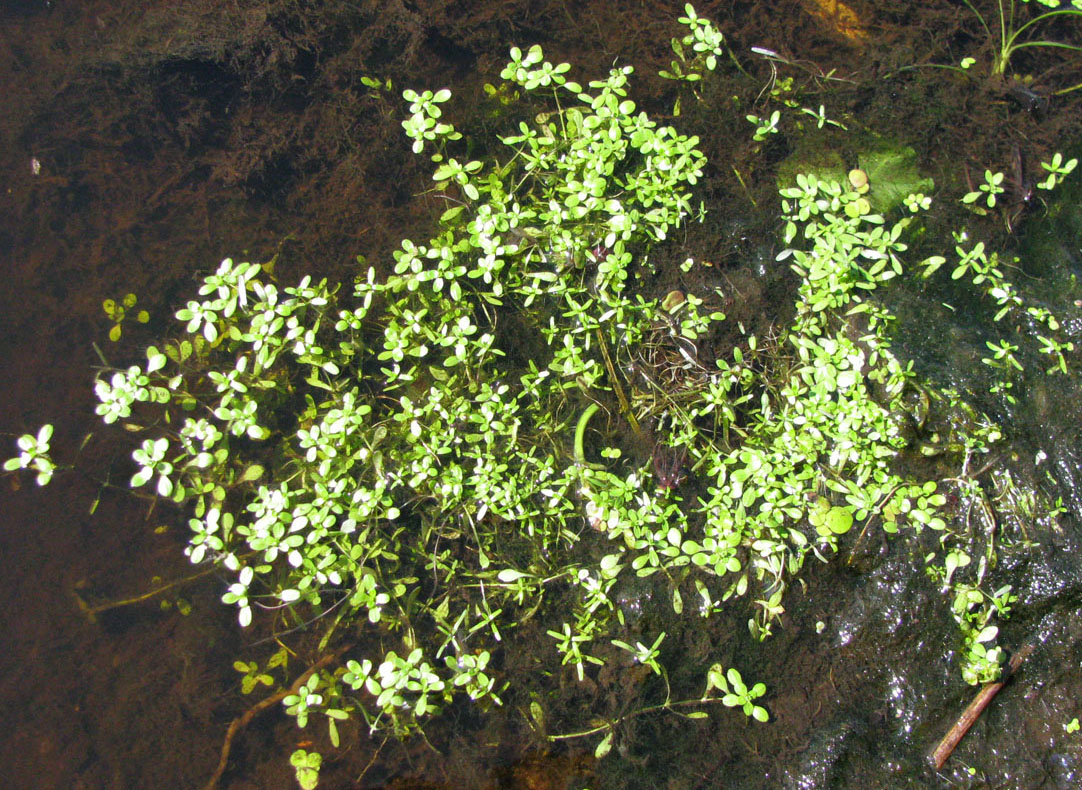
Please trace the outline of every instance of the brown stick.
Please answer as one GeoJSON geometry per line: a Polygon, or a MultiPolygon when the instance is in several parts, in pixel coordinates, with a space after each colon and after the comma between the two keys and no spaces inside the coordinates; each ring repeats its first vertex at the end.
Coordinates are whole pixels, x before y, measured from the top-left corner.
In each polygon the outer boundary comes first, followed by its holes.
{"type": "Polygon", "coordinates": [[[80,595],[78,587],[71,588],[71,592],[74,597],[79,608],[87,617],[91,623],[97,623],[97,614],[117,608],[136,604],[156,597],[174,587],[186,584],[216,571],[218,566],[214,566],[205,570],[184,578],[174,580],[158,587],[151,591],[129,598],[105,603],[92,606],[80,595]]]}
{"type": "Polygon", "coordinates": [[[1000,681],[986,684],[974,698],[957,721],[940,742],[932,754],[931,759],[936,771],[940,770],[963,737],[980,716],[984,710],[1009,679],[1034,650],[1034,644],[1027,644],[1011,657],[1008,666],[1008,671],[1000,681]]]}
{"type": "Polygon", "coordinates": [[[301,686],[305,684],[311,675],[334,660],[345,649],[339,650],[324,656],[296,679],[288,689],[282,689],[257,703],[231,722],[227,730],[223,744],[218,765],[214,773],[202,790],[216,790],[218,783],[226,768],[233,740],[239,731],[248,725],[255,716],[284,699],[288,695],[297,693],[301,686]]]}

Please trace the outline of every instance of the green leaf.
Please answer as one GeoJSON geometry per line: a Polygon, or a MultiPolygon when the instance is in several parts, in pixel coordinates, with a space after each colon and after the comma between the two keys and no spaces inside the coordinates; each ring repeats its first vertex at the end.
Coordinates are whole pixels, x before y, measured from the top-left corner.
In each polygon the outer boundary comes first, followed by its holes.
{"type": "Polygon", "coordinates": [[[242,475],[237,481],[239,483],[253,482],[260,479],[264,473],[264,467],[258,464],[252,464],[246,468],[242,475]]]}
{"type": "Polygon", "coordinates": [[[614,736],[614,731],[610,729],[595,749],[595,759],[601,759],[609,753],[611,749],[614,736]]]}
{"type": "Polygon", "coordinates": [[[545,729],[544,724],[545,721],[543,709],[537,701],[531,701],[529,708],[529,712],[535,726],[538,731],[543,734],[545,729]]]}
{"type": "Polygon", "coordinates": [[[716,663],[708,670],[708,687],[711,689],[717,689],[723,692],[728,692],[728,684],[723,671],[723,667],[720,663],[716,663]]]}
{"type": "Polygon", "coordinates": [[[322,759],[321,755],[315,752],[309,753],[302,749],[298,749],[291,754],[290,763],[295,769],[297,781],[302,790],[315,790],[318,784],[319,771],[322,759]]]}
{"type": "Polygon", "coordinates": [[[454,206],[446,210],[440,217],[440,224],[449,224],[465,210],[465,206],[460,205],[458,206],[454,206]]]}
{"type": "Polygon", "coordinates": [[[987,626],[975,637],[975,641],[981,643],[988,642],[994,640],[998,634],[998,627],[994,626],[987,626]]]}
{"type": "Polygon", "coordinates": [[[826,526],[835,534],[845,534],[851,529],[854,522],[853,512],[847,507],[836,506],[831,508],[826,517],[826,526]]]}
{"type": "Polygon", "coordinates": [[[163,368],[167,361],[166,356],[160,352],[153,344],[146,349],[146,354],[148,361],[146,373],[152,373],[163,368]]]}

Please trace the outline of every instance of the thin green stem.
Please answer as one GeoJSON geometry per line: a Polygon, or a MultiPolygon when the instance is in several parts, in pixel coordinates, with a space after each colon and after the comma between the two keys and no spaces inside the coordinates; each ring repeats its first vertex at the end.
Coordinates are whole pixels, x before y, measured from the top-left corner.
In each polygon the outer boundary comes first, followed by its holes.
{"type": "Polygon", "coordinates": [[[595,403],[591,403],[584,411],[580,417],[577,424],[574,440],[574,457],[577,464],[581,466],[587,466],[584,451],[584,437],[587,425],[589,421],[600,408],[599,404],[595,403]]]}
{"type": "Polygon", "coordinates": [[[721,698],[708,698],[706,699],[693,699],[676,702],[665,702],[639,709],[614,720],[577,732],[546,736],[549,741],[554,742],[574,739],[589,736],[612,728],[626,721],[644,714],[667,710],[682,716],[673,708],[703,705],[722,702],[721,698]]]}

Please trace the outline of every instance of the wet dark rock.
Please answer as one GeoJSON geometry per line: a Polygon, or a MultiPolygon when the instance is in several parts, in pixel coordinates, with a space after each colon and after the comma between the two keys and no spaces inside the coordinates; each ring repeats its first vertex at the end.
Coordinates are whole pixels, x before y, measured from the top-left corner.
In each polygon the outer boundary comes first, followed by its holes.
{"type": "Polygon", "coordinates": [[[839,765],[856,739],[861,722],[845,716],[832,722],[818,731],[801,757],[797,766],[786,773],[784,785],[789,790],[826,790],[837,786],[836,782],[840,777],[838,770],[839,765]]]}
{"type": "Polygon", "coordinates": [[[1044,762],[1053,786],[1059,790],[1073,790],[1082,785],[1082,756],[1077,753],[1070,753],[1059,752],[1049,755],[1044,762]]]}

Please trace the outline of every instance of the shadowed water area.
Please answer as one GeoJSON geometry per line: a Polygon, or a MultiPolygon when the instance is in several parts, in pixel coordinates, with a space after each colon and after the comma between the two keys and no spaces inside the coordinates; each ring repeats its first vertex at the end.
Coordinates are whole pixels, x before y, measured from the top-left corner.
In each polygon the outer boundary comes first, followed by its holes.
{"type": "MultiPolygon", "coordinates": [[[[895,352],[929,386],[913,394],[901,467],[919,479],[937,479],[956,543],[944,547],[937,532],[886,534],[875,517],[844,535],[828,564],[810,558],[771,637],[759,642],[749,634],[746,599],[707,619],[672,613],[671,588],[657,578],[624,577],[614,592],[630,641],[663,630],[673,700],[698,697],[706,668],[717,660],[766,685],[766,724],[717,704],[700,720],[661,711],[622,719],[607,757],[594,759],[598,737],[545,742],[531,726],[526,696],[486,713],[459,702],[406,743],[371,735],[354,721],[334,750],[321,720],[300,731],[278,704],[246,721],[218,786],[231,790],[297,787],[288,757],[298,747],[324,753],[320,788],[1073,788],[1082,783],[1082,732],[1068,732],[1082,690],[1082,418],[1077,349],[1064,354],[1070,373],[1050,375],[1035,320],[993,321],[989,297],[946,274],[921,279],[918,261],[952,253],[961,227],[996,251],[1025,299],[1060,316],[1063,338],[1082,344],[1082,176],[1076,171],[1053,193],[1032,189],[1054,152],[1082,158],[1082,90],[1055,94],[1082,81],[1079,53],[1038,47],[1018,53],[1006,78],[991,79],[932,66],[991,58],[988,35],[964,3],[702,2],[695,10],[721,29],[733,56],[691,91],[656,75],[669,67],[683,3],[367,1],[352,3],[0,3],[0,258],[7,281],[0,291],[0,426],[7,458],[18,435],[55,423],[54,456],[75,463],[41,490],[27,474],[0,477],[0,635],[0,758],[7,786],[53,788],[201,788],[213,775],[228,725],[271,691],[243,692],[235,661],[265,661],[275,646],[269,628],[239,629],[235,609],[219,603],[231,574],[186,561],[187,513],[129,490],[132,441],[94,416],[93,382],[99,370],[140,362],[144,347],[178,328],[172,317],[223,258],[271,262],[282,284],[309,274],[348,284],[358,272],[358,254],[384,275],[402,238],[426,239],[446,204],[431,193],[431,165],[402,134],[402,89],[451,88],[448,118],[478,141],[480,159],[504,119],[483,85],[496,84],[510,47],[539,44],[584,83],[623,63],[633,65],[632,98],[650,115],[698,137],[709,164],[694,192],[707,212],[650,252],[658,271],[645,298],[720,286],[727,320],[765,338],[792,319],[797,282],[785,260],[776,173],[823,159],[853,168],[869,150],[911,148],[919,177],[932,179],[936,201],[904,256],[907,269],[874,297],[897,317],[890,330],[895,352]],[[928,757],[979,689],[962,680],[950,593],[926,571],[926,556],[964,543],[975,567],[985,556],[988,591],[1010,584],[1017,597],[995,643],[1025,659],[939,772],[928,757]],[[984,413],[1004,437],[971,459],[950,444],[949,434],[984,413]],[[958,203],[988,169],[1008,174],[1000,205],[978,216],[958,203]],[[987,344],[1005,339],[1020,346],[1010,397],[997,392],[987,344]],[[801,125],[756,141],[746,115],[767,115],[790,99],[801,125]],[[114,342],[102,301],[137,294],[114,342]],[[934,395],[949,387],[972,407],[967,416],[934,395]],[[848,129],[816,129],[819,105],[848,129]],[[679,266],[688,257],[711,264],[685,273],[679,266]],[[361,77],[390,80],[393,90],[376,90],[361,77]]],[[[567,733],[662,702],[667,690],[658,677],[630,663],[591,669],[585,681],[552,671],[548,730],[567,733]]],[[[704,495],[706,484],[679,459],[657,454],[655,437],[599,421],[592,429],[639,461],[650,461],[686,501],[704,495]]],[[[521,630],[496,659],[498,673],[526,678],[553,644],[538,624],[521,630]]],[[[1059,17],[1032,34],[1082,46],[1082,20],[1059,17]]],[[[524,332],[507,357],[525,365],[538,343],[524,332]]],[[[735,342],[724,328],[699,344],[721,355],[735,342]]],[[[289,667],[291,681],[309,665],[299,656],[289,667]]],[[[991,21],[999,5],[973,0],[991,21]]]]}

